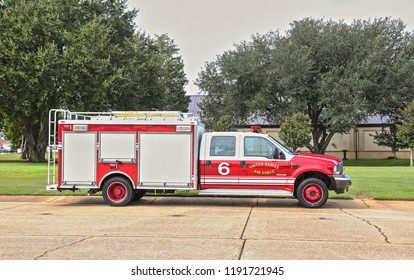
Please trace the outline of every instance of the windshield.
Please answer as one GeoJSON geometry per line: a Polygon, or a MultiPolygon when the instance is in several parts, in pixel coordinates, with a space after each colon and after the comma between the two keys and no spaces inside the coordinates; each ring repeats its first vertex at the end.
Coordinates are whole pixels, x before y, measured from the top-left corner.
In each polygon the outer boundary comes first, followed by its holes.
{"type": "Polygon", "coordinates": [[[278,147],[282,149],[285,153],[293,155],[292,154],[294,153],[286,147],[277,140],[271,136],[269,135],[267,135],[271,140],[272,141],[276,143],[278,147]]]}

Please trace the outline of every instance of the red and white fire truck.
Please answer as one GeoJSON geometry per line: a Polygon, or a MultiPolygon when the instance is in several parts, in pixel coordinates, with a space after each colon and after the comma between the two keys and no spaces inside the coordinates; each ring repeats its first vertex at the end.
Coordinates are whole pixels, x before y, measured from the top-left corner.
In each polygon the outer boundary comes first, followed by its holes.
{"type": "Polygon", "coordinates": [[[349,176],[343,174],[343,163],[339,159],[321,155],[293,153],[270,135],[254,132],[205,132],[204,125],[191,115],[179,112],[88,112],[74,113],[64,110],[52,109],[49,116],[49,159],[48,190],[68,190],[89,189],[90,195],[102,190],[104,201],[111,206],[123,206],[135,199],[139,199],[148,191],[198,190],[199,195],[264,196],[295,196],[303,206],[314,208],[323,206],[328,199],[328,189],[343,194],[352,182],[349,176]]]}

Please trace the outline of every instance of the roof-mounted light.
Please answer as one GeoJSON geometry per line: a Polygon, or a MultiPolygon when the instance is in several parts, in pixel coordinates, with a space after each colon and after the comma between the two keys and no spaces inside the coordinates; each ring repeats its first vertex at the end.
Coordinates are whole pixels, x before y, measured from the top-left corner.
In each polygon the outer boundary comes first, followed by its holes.
{"type": "Polygon", "coordinates": [[[262,126],[251,126],[251,131],[255,133],[261,133],[262,128],[260,127],[262,126]]]}

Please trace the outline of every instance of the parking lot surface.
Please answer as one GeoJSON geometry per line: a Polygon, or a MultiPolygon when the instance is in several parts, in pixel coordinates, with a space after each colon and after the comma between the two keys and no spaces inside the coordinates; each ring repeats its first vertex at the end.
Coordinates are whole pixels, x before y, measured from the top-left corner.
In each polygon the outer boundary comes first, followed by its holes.
{"type": "Polygon", "coordinates": [[[414,259],[414,202],[392,201],[378,201],[362,199],[346,200],[330,199],[322,209],[304,209],[294,199],[201,197],[148,196],[125,207],[111,207],[106,205],[101,197],[47,196],[0,196],[0,260],[141,260],[150,259],[168,260],[172,259],[219,260],[279,259],[286,260],[369,260],[384,259],[389,260],[414,259]]]}

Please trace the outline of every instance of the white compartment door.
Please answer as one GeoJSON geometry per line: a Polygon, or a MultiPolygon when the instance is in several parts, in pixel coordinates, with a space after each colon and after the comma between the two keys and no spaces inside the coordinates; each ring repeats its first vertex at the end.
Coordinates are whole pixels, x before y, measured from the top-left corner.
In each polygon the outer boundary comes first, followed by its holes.
{"type": "Polygon", "coordinates": [[[100,151],[99,162],[113,162],[118,161],[123,162],[127,162],[131,163],[136,161],[136,133],[123,133],[105,132],[100,134],[100,151]]]}
{"type": "Polygon", "coordinates": [[[81,133],[68,132],[63,134],[63,172],[62,180],[63,185],[89,185],[96,186],[96,170],[97,158],[96,154],[97,148],[96,137],[96,133],[83,132],[81,133]]]}
{"type": "Polygon", "coordinates": [[[139,140],[139,183],[141,187],[179,188],[191,188],[192,174],[192,134],[184,133],[175,134],[171,133],[140,133],[139,140]]]}

